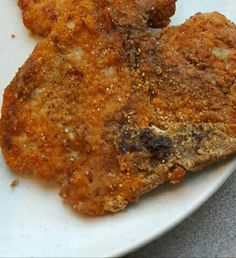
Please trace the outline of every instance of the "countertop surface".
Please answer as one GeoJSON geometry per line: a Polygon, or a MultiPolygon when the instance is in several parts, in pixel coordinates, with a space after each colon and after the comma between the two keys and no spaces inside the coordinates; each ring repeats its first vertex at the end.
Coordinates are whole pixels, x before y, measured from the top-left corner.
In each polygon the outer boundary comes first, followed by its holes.
{"type": "Polygon", "coordinates": [[[174,229],[155,241],[139,250],[127,256],[127,258],[178,257],[236,257],[236,171],[214,196],[209,199],[204,205],[191,216],[174,229]]]}

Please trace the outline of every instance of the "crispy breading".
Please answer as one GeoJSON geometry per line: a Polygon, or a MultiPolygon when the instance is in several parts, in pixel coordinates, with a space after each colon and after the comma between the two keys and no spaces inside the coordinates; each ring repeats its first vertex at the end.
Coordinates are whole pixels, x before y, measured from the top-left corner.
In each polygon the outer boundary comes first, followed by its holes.
{"type": "Polygon", "coordinates": [[[124,209],[130,202],[137,201],[140,196],[161,184],[168,181],[174,183],[180,182],[188,171],[195,171],[216,160],[236,153],[236,112],[235,108],[236,87],[235,83],[236,69],[236,27],[223,16],[217,13],[197,14],[182,25],[164,29],[157,39],[144,29],[131,29],[118,21],[110,20],[111,7],[105,3],[87,0],[87,5],[79,12],[73,8],[68,14],[63,15],[47,39],[39,43],[28,60],[5,91],[2,111],[1,128],[1,144],[4,156],[11,169],[16,172],[33,174],[40,178],[58,180],[61,185],[61,195],[73,208],[82,213],[92,215],[99,215],[124,209]]]}
{"type": "MultiPolygon", "coordinates": [[[[144,21],[148,20],[150,26],[158,28],[161,28],[167,25],[170,21],[170,17],[174,14],[175,10],[175,4],[176,0],[97,0],[100,1],[107,2],[112,8],[111,18],[117,22],[117,20],[125,25],[142,24],[144,19],[144,21]]],[[[85,0],[76,1],[70,0],[18,0],[18,6],[22,9],[22,13],[23,21],[26,27],[34,34],[39,35],[45,37],[49,34],[53,26],[54,26],[61,14],[67,12],[67,6],[71,4],[74,5],[74,8],[80,8],[80,6],[85,6],[89,3],[85,0]]]]}
{"type": "Polygon", "coordinates": [[[45,37],[50,33],[51,29],[57,21],[59,16],[60,16],[63,5],[62,1],[54,0],[41,0],[37,1],[33,0],[18,0],[18,4],[22,11],[22,16],[24,24],[32,33],[41,36],[45,37]]]}

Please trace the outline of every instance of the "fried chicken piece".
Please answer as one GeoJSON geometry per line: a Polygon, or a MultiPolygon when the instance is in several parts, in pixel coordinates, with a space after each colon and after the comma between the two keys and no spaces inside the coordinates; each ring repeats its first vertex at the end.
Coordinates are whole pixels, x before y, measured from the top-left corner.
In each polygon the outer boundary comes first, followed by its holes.
{"type": "Polygon", "coordinates": [[[124,209],[130,202],[137,201],[140,196],[161,184],[168,181],[174,183],[180,182],[188,171],[195,171],[214,161],[236,153],[236,113],[235,108],[236,86],[234,82],[236,74],[236,27],[223,16],[217,13],[205,14],[198,14],[180,26],[164,29],[157,39],[143,28],[134,30],[110,19],[110,6],[105,3],[90,0],[83,12],[78,12],[72,7],[70,14],[62,16],[49,37],[39,44],[6,90],[4,96],[1,125],[1,144],[4,156],[10,168],[16,172],[33,174],[41,178],[51,178],[61,183],[61,195],[73,208],[82,213],[92,215],[100,215],[124,209]]]}
{"type": "MultiPolygon", "coordinates": [[[[151,27],[161,28],[165,26],[170,22],[170,18],[175,12],[175,4],[176,0],[99,0],[105,2],[112,7],[111,18],[115,20],[115,23],[120,22],[126,26],[128,25],[143,24],[147,19],[151,27]]],[[[68,0],[18,0],[18,4],[22,11],[23,21],[26,27],[34,34],[39,35],[45,37],[49,34],[53,26],[54,26],[61,14],[67,12],[67,6],[71,4],[74,5],[74,8],[79,8],[90,4],[85,0],[76,1],[68,0]]]]}

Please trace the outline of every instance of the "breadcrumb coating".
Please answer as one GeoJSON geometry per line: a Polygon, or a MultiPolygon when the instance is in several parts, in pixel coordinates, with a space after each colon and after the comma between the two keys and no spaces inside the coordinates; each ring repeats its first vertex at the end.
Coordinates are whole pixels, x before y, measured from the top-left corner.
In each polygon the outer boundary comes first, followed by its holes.
{"type": "MultiPolygon", "coordinates": [[[[113,12],[110,14],[112,19],[116,21],[118,20],[125,25],[142,24],[143,21],[148,22],[151,27],[161,28],[169,24],[170,18],[175,12],[175,4],[176,0],[96,0],[109,4],[112,8],[113,12]]],[[[60,16],[68,10],[67,6],[72,5],[78,9],[82,6],[90,5],[90,1],[82,0],[18,0],[18,4],[22,11],[22,16],[25,26],[34,34],[45,37],[48,35],[60,16]]]]}

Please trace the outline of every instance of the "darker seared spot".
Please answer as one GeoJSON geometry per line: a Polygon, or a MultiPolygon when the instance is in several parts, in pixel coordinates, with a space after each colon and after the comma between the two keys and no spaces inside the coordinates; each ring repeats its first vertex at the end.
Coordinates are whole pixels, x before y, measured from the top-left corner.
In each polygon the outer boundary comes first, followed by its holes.
{"type": "Polygon", "coordinates": [[[173,147],[173,143],[169,136],[161,135],[154,135],[150,129],[144,129],[144,130],[136,128],[125,128],[121,135],[120,150],[121,153],[124,154],[128,152],[130,153],[139,152],[149,152],[150,156],[150,158],[153,162],[154,160],[162,162],[164,160],[168,159],[172,152],[173,147]]]}
{"type": "Polygon", "coordinates": [[[84,77],[83,71],[82,73],[81,71],[74,69],[72,69],[66,72],[66,76],[70,78],[71,79],[77,80],[78,81],[82,81],[84,77]]]}
{"type": "Polygon", "coordinates": [[[162,161],[168,158],[169,155],[171,154],[173,146],[172,140],[167,136],[161,135],[157,136],[152,133],[149,129],[144,129],[140,134],[140,138],[143,145],[145,149],[146,149],[152,154],[152,158],[157,160],[162,161]]]}
{"type": "Polygon", "coordinates": [[[7,149],[9,152],[13,147],[12,141],[10,135],[5,135],[5,137],[3,137],[3,146],[0,147],[7,149]]]}
{"type": "Polygon", "coordinates": [[[200,126],[199,127],[192,131],[192,136],[195,142],[195,146],[197,150],[205,139],[206,140],[211,132],[211,130],[206,130],[200,126]]]}
{"type": "Polygon", "coordinates": [[[129,152],[134,152],[141,151],[142,149],[142,145],[139,144],[141,143],[137,140],[139,133],[137,130],[128,128],[124,130],[121,135],[121,140],[119,148],[121,153],[123,154],[129,152]]]}
{"type": "Polygon", "coordinates": [[[205,134],[204,134],[201,132],[197,132],[193,131],[192,134],[193,138],[198,142],[196,143],[201,143],[204,138],[205,138],[205,134]]]}
{"type": "Polygon", "coordinates": [[[165,148],[167,149],[172,148],[172,142],[169,137],[161,135],[159,136],[154,136],[150,131],[146,131],[141,133],[140,137],[143,142],[144,147],[149,150],[153,152],[158,151],[159,151],[160,148],[165,148]]]}

